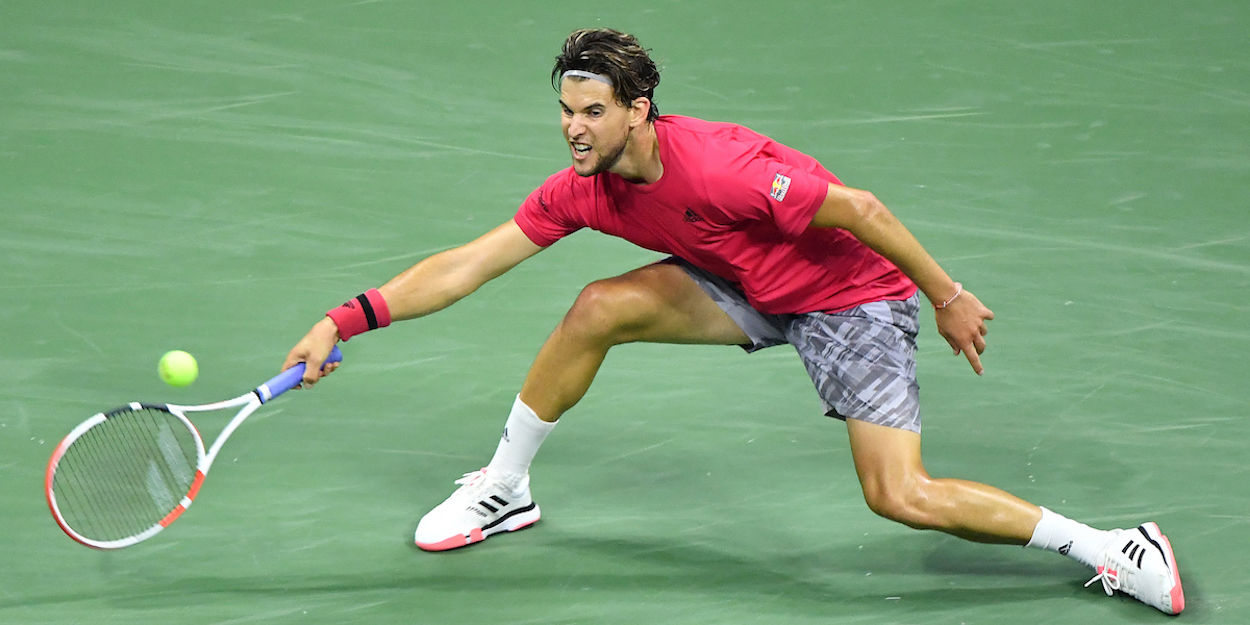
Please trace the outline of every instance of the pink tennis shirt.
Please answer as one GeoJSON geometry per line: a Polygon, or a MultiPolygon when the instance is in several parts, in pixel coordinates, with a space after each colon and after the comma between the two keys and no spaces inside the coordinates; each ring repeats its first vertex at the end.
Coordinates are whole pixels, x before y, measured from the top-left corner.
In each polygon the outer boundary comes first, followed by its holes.
{"type": "Polygon", "coordinates": [[[664,174],[653,184],[635,184],[607,171],[590,177],[579,177],[571,167],[551,176],[523,202],[514,220],[535,244],[545,247],[584,227],[623,238],[643,248],[677,256],[738,285],[755,309],[773,314],[840,311],[872,301],[905,299],[917,291],[915,285],[896,267],[842,229],[808,227],[828,192],[828,183],[842,184],[813,158],[739,125],[665,114],[654,122],[664,174]]]}

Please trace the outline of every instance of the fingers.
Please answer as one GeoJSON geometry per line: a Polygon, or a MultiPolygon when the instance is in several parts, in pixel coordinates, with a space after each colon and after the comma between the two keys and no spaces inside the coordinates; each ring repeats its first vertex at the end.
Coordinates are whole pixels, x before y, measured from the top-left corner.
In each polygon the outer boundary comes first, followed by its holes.
{"type": "Polygon", "coordinates": [[[948,338],[948,343],[953,347],[953,355],[958,355],[963,352],[973,369],[978,375],[982,375],[984,370],[979,356],[986,350],[986,344],[983,338],[978,336],[974,339],[966,342],[961,345],[948,338]]]}
{"type": "Polygon", "coordinates": [[[323,376],[322,365],[324,361],[324,356],[319,359],[314,355],[310,355],[305,361],[306,364],[303,378],[303,387],[310,388],[316,384],[323,376]]]}
{"type": "Polygon", "coordinates": [[[333,322],[327,317],[314,326],[289,353],[283,365],[284,371],[302,362],[306,364],[300,388],[309,388],[316,384],[321,378],[335,370],[339,363],[324,364],[326,360],[339,338],[333,322]]]}
{"type": "Polygon", "coordinates": [[[984,370],[979,357],[979,351],[965,349],[964,352],[973,369],[978,375],[982,375],[984,370]]]}
{"type": "Polygon", "coordinates": [[[969,292],[964,290],[964,296],[952,302],[950,306],[937,311],[937,323],[939,331],[953,349],[954,355],[964,354],[975,372],[980,376],[985,372],[979,356],[985,352],[987,346],[986,339],[988,328],[986,322],[994,318],[994,314],[969,292]]]}
{"type": "Polygon", "coordinates": [[[303,387],[311,388],[318,381],[333,372],[340,366],[341,362],[337,362],[326,364],[322,364],[322,366],[314,366],[311,359],[306,364],[303,387]]]}
{"type": "Polygon", "coordinates": [[[301,362],[301,359],[294,355],[294,351],[288,355],[283,363],[280,368],[280,371],[286,371],[300,362],[301,362]]]}
{"type": "Polygon", "coordinates": [[[310,388],[325,375],[333,371],[338,367],[339,363],[332,363],[322,366],[327,356],[320,356],[314,351],[297,347],[290,352],[282,366],[282,370],[285,371],[301,363],[306,364],[301,385],[295,388],[310,388]]]}

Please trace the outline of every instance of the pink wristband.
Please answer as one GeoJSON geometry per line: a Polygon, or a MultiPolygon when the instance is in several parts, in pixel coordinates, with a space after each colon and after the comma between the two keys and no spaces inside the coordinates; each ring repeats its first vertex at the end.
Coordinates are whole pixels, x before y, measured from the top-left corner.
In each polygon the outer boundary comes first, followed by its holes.
{"type": "Polygon", "coordinates": [[[351,337],[364,332],[388,326],[391,322],[389,310],[384,298],[377,289],[371,289],[338,307],[332,309],[326,313],[336,324],[340,340],[346,341],[351,337]]]}

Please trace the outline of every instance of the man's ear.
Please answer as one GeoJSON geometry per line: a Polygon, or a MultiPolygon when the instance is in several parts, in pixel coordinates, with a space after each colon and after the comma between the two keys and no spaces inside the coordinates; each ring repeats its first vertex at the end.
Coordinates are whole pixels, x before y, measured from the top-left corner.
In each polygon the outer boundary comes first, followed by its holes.
{"type": "Polygon", "coordinates": [[[651,103],[649,99],[645,97],[638,97],[632,101],[630,115],[631,115],[630,126],[635,127],[645,123],[651,108],[651,103]]]}

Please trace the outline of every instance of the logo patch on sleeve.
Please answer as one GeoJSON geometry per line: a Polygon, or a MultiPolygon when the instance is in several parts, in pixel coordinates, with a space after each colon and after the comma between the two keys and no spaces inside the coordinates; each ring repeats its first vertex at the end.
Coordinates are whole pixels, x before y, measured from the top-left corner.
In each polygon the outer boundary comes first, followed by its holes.
{"type": "Polygon", "coordinates": [[[780,201],[784,200],[792,180],[781,173],[777,173],[772,184],[770,195],[775,200],[780,201]]]}

